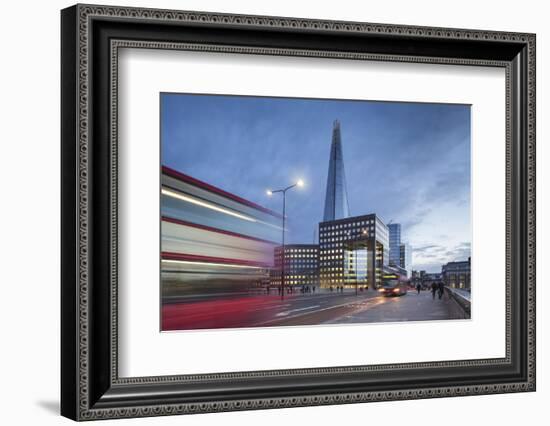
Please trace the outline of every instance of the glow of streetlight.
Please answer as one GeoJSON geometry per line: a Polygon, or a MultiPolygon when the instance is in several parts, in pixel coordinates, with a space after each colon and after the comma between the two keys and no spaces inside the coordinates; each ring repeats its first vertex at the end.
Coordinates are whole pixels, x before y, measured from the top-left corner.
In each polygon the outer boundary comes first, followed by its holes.
{"type": "Polygon", "coordinates": [[[266,193],[268,196],[272,196],[272,194],[273,194],[271,190],[268,189],[266,192],[266,193]]]}
{"type": "Polygon", "coordinates": [[[297,186],[299,187],[303,187],[304,185],[304,181],[301,179],[299,179],[296,183],[297,186]]]}

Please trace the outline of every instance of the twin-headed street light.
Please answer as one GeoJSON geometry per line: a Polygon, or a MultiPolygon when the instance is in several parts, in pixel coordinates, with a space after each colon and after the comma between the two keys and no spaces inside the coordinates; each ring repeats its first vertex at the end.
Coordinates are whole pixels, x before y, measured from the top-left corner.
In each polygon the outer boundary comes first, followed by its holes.
{"type": "Polygon", "coordinates": [[[299,179],[297,182],[292,185],[288,186],[288,187],[283,189],[275,190],[268,189],[266,192],[268,196],[272,196],[275,193],[283,193],[283,196],[286,192],[286,191],[297,186],[298,187],[303,187],[304,185],[304,183],[302,179],[299,179]]]}
{"type": "Polygon", "coordinates": [[[284,299],[284,293],[285,259],[285,228],[286,206],[286,192],[291,189],[295,187],[303,187],[304,183],[302,179],[299,179],[293,184],[283,189],[273,190],[267,190],[266,192],[269,197],[276,193],[282,193],[283,197],[282,227],[282,237],[281,260],[281,299],[284,299]]]}

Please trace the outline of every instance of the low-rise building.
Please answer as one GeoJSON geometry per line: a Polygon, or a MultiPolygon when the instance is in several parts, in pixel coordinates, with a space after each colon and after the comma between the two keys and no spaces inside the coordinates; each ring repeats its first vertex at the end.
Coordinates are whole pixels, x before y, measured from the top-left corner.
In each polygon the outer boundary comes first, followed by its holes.
{"type": "Polygon", "coordinates": [[[436,284],[444,280],[441,273],[428,273],[423,270],[421,271],[413,270],[411,274],[411,283],[415,288],[419,283],[422,288],[430,288],[434,282],[436,284]]]}
{"type": "Polygon", "coordinates": [[[450,262],[442,266],[442,274],[445,285],[454,288],[470,289],[471,281],[471,258],[469,257],[467,261],[460,261],[450,262]]]}

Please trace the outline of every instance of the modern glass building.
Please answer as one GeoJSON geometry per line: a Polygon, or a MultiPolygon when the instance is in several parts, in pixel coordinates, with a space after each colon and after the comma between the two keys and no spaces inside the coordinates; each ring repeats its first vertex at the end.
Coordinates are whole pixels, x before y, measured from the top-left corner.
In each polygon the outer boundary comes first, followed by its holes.
{"type": "Polygon", "coordinates": [[[324,213],[324,221],[336,220],[349,217],[349,210],[346,181],[341,138],[340,122],[337,119],[333,124],[333,130],[328,172],[327,179],[324,213]]]}
{"type": "MultiPolygon", "coordinates": [[[[319,275],[318,260],[319,246],[316,244],[291,244],[285,245],[284,256],[284,265],[285,287],[306,286],[319,286],[319,275]]],[[[281,285],[282,259],[282,246],[277,246],[274,251],[274,267],[271,272],[271,277],[270,284],[277,287],[281,285]]]]}
{"type": "Polygon", "coordinates": [[[352,287],[359,286],[374,290],[382,284],[382,276],[384,272],[384,267],[388,265],[388,253],[389,237],[388,228],[381,219],[374,214],[352,217],[336,220],[326,221],[319,223],[319,273],[320,285],[323,289],[338,286],[352,287]]]}
{"type": "Polygon", "coordinates": [[[466,261],[450,262],[442,266],[442,275],[445,285],[453,288],[470,289],[471,283],[471,257],[466,261]]]}
{"type": "Polygon", "coordinates": [[[398,223],[391,223],[387,225],[389,233],[389,264],[393,266],[401,266],[400,257],[401,235],[401,225],[398,223]]]}

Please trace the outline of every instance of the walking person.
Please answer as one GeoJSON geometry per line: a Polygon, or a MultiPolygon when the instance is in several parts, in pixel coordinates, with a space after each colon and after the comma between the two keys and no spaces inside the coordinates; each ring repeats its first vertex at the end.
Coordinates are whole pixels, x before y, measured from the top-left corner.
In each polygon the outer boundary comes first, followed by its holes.
{"type": "Polygon", "coordinates": [[[434,281],[431,286],[432,298],[434,300],[435,300],[435,296],[438,289],[438,286],[434,281]]]}
{"type": "Polygon", "coordinates": [[[421,286],[419,282],[416,286],[417,294],[419,295],[421,290],[421,286]]]}
{"type": "Polygon", "coordinates": [[[442,281],[440,281],[438,285],[439,297],[439,299],[441,299],[443,295],[444,291],[444,285],[442,281]]]}

